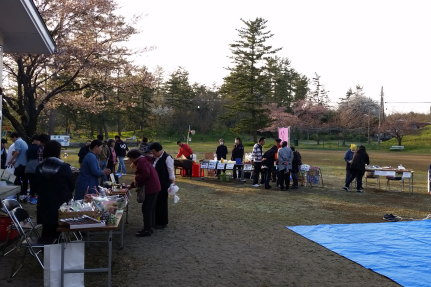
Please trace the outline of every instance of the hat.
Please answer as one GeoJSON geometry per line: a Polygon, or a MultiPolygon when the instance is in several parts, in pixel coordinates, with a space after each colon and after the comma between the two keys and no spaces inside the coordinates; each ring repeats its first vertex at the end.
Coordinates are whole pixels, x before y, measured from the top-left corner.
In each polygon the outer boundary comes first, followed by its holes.
{"type": "Polygon", "coordinates": [[[351,150],[354,151],[358,148],[357,147],[356,144],[351,144],[350,147],[351,150]]]}

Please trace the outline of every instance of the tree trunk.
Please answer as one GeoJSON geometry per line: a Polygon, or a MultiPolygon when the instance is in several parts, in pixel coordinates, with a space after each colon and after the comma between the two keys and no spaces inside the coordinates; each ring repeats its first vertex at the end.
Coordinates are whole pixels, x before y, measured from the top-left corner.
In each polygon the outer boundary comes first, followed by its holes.
{"type": "MultiPolygon", "coordinates": [[[[54,134],[55,128],[55,120],[56,114],[55,110],[51,110],[49,113],[48,124],[48,134],[50,135],[54,134]]],[[[66,119],[66,126],[67,124],[67,117],[66,119]]]]}
{"type": "Polygon", "coordinates": [[[403,145],[402,144],[402,137],[397,137],[397,141],[399,146],[403,145]]]}

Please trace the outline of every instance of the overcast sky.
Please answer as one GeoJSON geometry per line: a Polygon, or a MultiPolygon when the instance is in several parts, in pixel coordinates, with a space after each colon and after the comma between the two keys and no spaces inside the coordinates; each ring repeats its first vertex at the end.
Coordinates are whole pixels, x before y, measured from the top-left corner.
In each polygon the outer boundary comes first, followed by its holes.
{"type": "Polygon", "coordinates": [[[253,20],[258,16],[268,20],[267,27],[275,35],[269,43],[275,47],[283,47],[278,56],[289,58],[294,68],[311,79],[316,71],[321,77],[321,82],[329,92],[330,99],[335,104],[350,87],[354,88],[358,84],[363,85],[367,97],[379,101],[381,86],[384,90],[387,112],[399,111],[406,112],[411,111],[429,113],[431,104],[430,78],[431,56],[431,18],[429,14],[431,2],[424,0],[411,0],[407,1],[395,0],[298,0],[294,1],[221,0],[214,1],[204,0],[117,0],[121,8],[121,14],[129,18],[133,15],[141,15],[141,19],[136,26],[140,30],[140,34],[134,37],[129,45],[133,48],[157,47],[150,52],[136,55],[136,61],[147,66],[152,70],[158,65],[164,68],[167,75],[182,65],[190,74],[190,80],[210,86],[214,83],[221,85],[227,72],[224,68],[230,65],[228,57],[230,55],[229,44],[239,38],[236,29],[243,27],[240,19],[253,20]],[[412,102],[423,102],[416,105],[412,102]]]}

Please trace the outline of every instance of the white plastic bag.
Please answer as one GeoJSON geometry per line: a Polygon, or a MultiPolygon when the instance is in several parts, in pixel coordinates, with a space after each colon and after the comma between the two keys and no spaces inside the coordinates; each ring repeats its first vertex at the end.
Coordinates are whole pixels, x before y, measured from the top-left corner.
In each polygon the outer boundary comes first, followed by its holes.
{"type": "Polygon", "coordinates": [[[174,204],[178,203],[180,199],[177,195],[174,195],[174,204]]]}
{"type": "Polygon", "coordinates": [[[168,194],[173,195],[174,195],[178,192],[179,188],[178,186],[173,183],[172,183],[168,189],[168,194]]]}
{"type": "MultiPolygon", "coordinates": [[[[61,286],[61,244],[44,245],[44,287],[54,287],[61,286]]],[[[84,242],[79,242],[77,243],[69,243],[65,244],[64,257],[64,269],[84,269],[84,255],[85,249],[84,242]]],[[[84,273],[69,273],[64,275],[64,286],[69,287],[84,287],[84,273]]]]}

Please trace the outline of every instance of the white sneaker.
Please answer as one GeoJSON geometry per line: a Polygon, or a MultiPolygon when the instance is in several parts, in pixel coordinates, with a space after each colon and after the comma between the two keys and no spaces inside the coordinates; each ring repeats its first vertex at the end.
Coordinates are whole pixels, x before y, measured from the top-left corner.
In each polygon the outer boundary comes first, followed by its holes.
{"type": "Polygon", "coordinates": [[[251,186],[256,187],[260,187],[260,184],[254,184],[251,186]]]}

